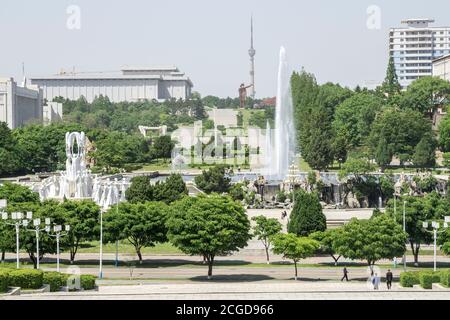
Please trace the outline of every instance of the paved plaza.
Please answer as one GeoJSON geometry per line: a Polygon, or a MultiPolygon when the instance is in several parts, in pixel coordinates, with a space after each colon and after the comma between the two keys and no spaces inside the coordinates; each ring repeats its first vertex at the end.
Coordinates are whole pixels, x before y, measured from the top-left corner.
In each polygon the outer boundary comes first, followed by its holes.
{"type": "Polygon", "coordinates": [[[410,288],[401,288],[395,283],[391,291],[386,290],[383,283],[378,291],[373,290],[366,282],[352,282],[346,283],[325,281],[321,282],[288,281],[272,282],[263,281],[256,283],[222,283],[218,282],[206,283],[188,283],[172,284],[160,283],[136,285],[101,285],[97,291],[88,292],[66,293],[23,294],[19,296],[2,297],[3,299],[18,300],[26,300],[30,299],[39,300],[215,300],[312,300],[413,300],[417,299],[424,300],[450,300],[450,290],[436,288],[429,290],[410,288]]]}

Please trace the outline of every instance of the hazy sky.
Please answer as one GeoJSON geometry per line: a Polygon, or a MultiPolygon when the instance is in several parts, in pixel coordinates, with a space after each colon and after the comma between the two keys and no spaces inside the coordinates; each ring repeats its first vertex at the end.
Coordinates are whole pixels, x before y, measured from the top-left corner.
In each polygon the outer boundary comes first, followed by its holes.
{"type": "Polygon", "coordinates": [[[256,70],[256,83],[257,97],[275,96],[279,47],[284,44],[291,68],[299,70],[303,66],[308,71],[314,73],[320,83],[330,81],[353,87],[357,84],[370,86],[374,83],[381,82],[384,76],[388,57],[388,28],[399,25],[403,18],[433,17],[439,26],[450,25],[450,1],[446,0],[316,0],[312,1],[294,0],[144,0],[117,1],[113,0],[38,0],[2,0],[0,4],[0,76],[12,76],[21,80],[23,62],[25,62],[27,76],[50,75],[59,72],[62,68],[68,70],[88,71],[117,70],[123,65],[176,65],[190,77],[195,85],[194,90],[204,95],[237,96],[237,88],[241,82],[249,83],[249,42],[250,17],[253,13],[255,28],[256,70]],[[77,5],[81,10],[81,29],[70,30],[66,25],[69,15],[66,11],[69,5],[77,5]],[[366,11],[371,4],[381,8],[381,29],[369,29],[366,23],[369,17],[366,11]]]}

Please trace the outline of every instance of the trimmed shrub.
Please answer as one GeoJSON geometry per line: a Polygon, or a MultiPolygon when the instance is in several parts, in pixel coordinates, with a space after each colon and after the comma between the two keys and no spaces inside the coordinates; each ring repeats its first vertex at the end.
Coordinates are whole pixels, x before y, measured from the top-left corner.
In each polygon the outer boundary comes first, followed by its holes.
{"type": "Polygon", "coordinates": [[[446,287],[449,287],[450,285],[450,270],[444,270],[446,271],[442,271],[440,275],[440,284],[441,284],[446,287]]]}
{"type": "Polygon", "coordinates": [[[401,272],[400,277],[400,283],[402,287],[414,287],[412,286],[420,283],[419,278],[419,273],[417,272],[401,272]]]}
{"type": "Polygon", "coordinates": [[[14,270],[9,272],[9,286],[17,287],[21,287],[23,289],[40,289],[43,285],[43,273],[41,270],[27,269],[20,270],[14,270]]]}
{"type": "Polygon", "coordinates": [[[434,278],[434,277],[433,273],[424,272],[419,274],[419,278],[420,284],[424,289],[432,289],[432,285],[434,278]]]}
{"type": "Polygon", "coordinates": [[[50,291],[53,292],[58,291],[64,284],[64,278],[62,274],[57,272],[45,272],[43,275],[43,283],[46,284],[50,285],[50,291]]]}
{"type": "Polygon", "coordinates": [[[439,283],[441,278],[442,271],[437,271],[432,273],[432,283],[439,283]]]}
{"type": "Polygon", "coordinates": [[[9,270],[5,269],[0,269],[0,292],[6,292],[8,291],[9,283],[9,270]]]}
{"type": "Polygon", "coordinates": [[[92,290],[96,287],[95,286],[96,277],[92,275],[81,275],[80,281],[81,285],[81,289],[82,288],[85,290],[92,290]]]}

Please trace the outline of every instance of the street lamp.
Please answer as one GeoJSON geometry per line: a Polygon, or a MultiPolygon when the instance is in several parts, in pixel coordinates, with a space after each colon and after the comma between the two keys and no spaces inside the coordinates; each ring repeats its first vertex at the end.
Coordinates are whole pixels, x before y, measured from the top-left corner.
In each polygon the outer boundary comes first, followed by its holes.
{"type": "MultiPolygon", "coordinates": [[[[8,218],[8,213],[4,211],[1,212],[2,218],[2,220],[6,223],[4,224],[10,225],[15,227],[16,237],[16,268],[18,269],[20,268],[19,255],[19,249],[20,245],[19,242],[19,238],[20,226],[27,226],[28,224],[28,220],[22,218],[24,218],[24,217],[22,212],[12,212],[10,217],[14,222],[11,223],[7,221],[9,217],[8,218]]],[[[30,213],[27,213],[27,217],[28,217],[30,213]]],[[[7,202],[3,202],[4,205],[7,202]]]]}
{"type": "MultiPolygon", "coordinates": [[[[440,233],[444,232],[448,227],[448,223],[450,222],[450,216],[445,216],[444,221],[443,228],[444,230],[439,231],[440,227],[440,223],[436,221],[431,221],[431,226],[433,229],[432,234],[433,232],[434,250],[434,258],[433,260],[434,266],[433,270],[436,271],[437,267],[437,234],[440,233]]],[[[422,223],[422,225],[423,229],[428,232],[432,232],[428,230],[427,230],[430,224],[428,221],[426,221],[422,223]]]]}
{"type": "Polygon", "coordinates": [[[60,225],[55,225],[53,228],[53,230],[54,234],[50,234],[51,230],[49,228],[48,232],[50,237],[54,237],[56,238],[57,248],[57,272],[60,272],[60,240],[61,236],[63,236],[67,235],[70,230],[70,225],[65,225],[64,227],[65,233],[62,233],[62,226],[60,225]]]}
{"type": "MultiPolygon", "coordinates": [[[[405,199],[403,202],[403,230],[406,234],[406,206],[407,202],[405,199]]],[[[403,257],[404,272],[405,270],[406,272],[406,250],[403,257]]]]}
{"type": "Polygon", "coordinates": [[[50,230],[50,222],[51,224],[50,218],[45,218],[45,227],[41,229],[41,222],[42,224],[41,218],[36,218],[32,220],[32,216],[32,212],[27,212],[27,220],[24,221],[24,226],[27,227],[29,223],[28,223],[28,219],[33,221],[33,229],[29,229],[28,231],[30,231],[35,232],[36,238],[36,252],[37,268],[38,270],[40,266],[39,245],[39,234],[41,231],[45,231],[49,232],[50,230]]]}

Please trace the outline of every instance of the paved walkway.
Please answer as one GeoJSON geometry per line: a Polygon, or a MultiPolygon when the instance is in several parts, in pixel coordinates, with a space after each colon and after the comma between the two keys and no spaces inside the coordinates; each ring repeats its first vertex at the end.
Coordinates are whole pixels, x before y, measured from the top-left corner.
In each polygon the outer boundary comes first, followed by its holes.
{"type": "Polygon", "coordinates": [[[256,300],[280,300],[287,299],[310,300],[353,300],[357,299],[362,300],[412,300],[416,299],[427,300],[450,300],[450,290],[439,289],[427,290],[413,288],[409,289],[401,288],[395,283],[391,291],[385,290],[383,284],[377,292],[364,282],[352,282],[348,283],[334,282],[320,282],[284,281],[282,282],[235,283],[215,283],[163,284],[142,285],[100,286],[98,291],[71,293],[64,293],[26,294],[19,296],[2,297],[2,299],[21,300],[104,300],[181,300],[206,300],[215,299],[222,300],[226,299],[233,300],[251,299],[256,300]]]}

